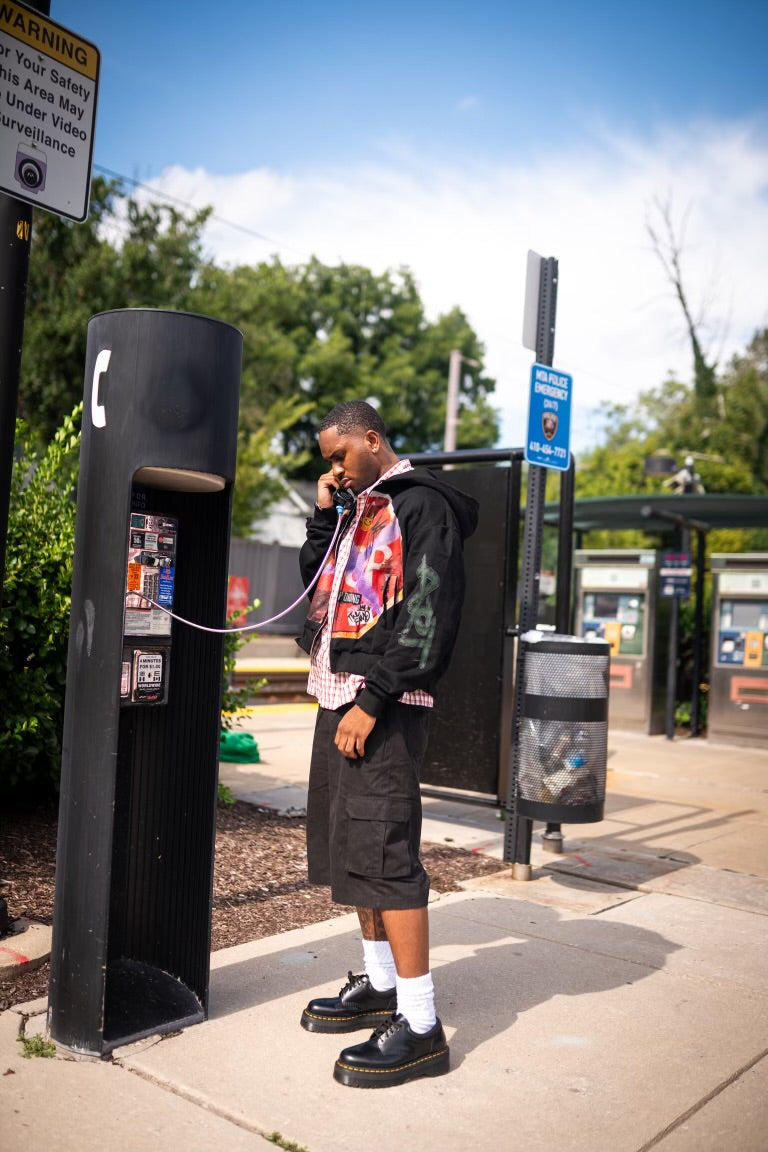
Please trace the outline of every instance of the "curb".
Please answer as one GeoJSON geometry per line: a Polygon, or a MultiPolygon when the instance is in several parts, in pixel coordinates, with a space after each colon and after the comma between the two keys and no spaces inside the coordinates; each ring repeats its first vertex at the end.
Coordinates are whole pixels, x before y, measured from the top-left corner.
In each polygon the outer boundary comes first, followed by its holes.
{"type": "Polygon", "coordinates": [[[52,930],[51,926],[32,921],[22,917],[14,921],[10,934],[0,939],[0,983],[7,982],[24,973],[38,968],[50,958],[52,930]]]}

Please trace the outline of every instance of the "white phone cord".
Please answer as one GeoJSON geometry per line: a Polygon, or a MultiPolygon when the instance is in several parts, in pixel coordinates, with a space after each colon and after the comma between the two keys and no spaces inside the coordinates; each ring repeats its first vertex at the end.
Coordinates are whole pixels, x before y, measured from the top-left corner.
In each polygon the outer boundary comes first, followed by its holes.
{"type": "Polygon", "coordinates": [[[297,599],[287,608],[270,618],[255,624],[236,627],[217,628],[205,626],[187,619],[179,615],[148,597],[136,592],[126,592],[126,596],[137,596],[143,601],[158,609],[181,623],[205,632],[219,634],[236,633],[254,631],[278,620],[292,611],[309,593],[318,581],[335,545],[343,520],[343,516],[340,512],[330,545],[312,580],[297,599]]]}

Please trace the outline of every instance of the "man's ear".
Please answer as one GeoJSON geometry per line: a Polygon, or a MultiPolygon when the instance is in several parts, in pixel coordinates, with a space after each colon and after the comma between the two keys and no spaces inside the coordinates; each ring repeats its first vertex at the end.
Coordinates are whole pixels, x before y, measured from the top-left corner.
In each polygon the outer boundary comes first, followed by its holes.
{"type": "Polygon", "coordinates": [[[381,445],[381,439],[378,433],[374,429],[369,429],[365,434],[365,440],[369,448],[373,453],[377,453],[381,445]]]}

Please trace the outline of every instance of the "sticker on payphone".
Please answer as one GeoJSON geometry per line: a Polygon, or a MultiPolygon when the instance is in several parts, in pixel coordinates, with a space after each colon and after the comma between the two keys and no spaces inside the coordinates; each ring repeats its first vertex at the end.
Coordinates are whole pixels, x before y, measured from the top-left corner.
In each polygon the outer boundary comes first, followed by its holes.
{"type": "Polygon", "coordinates": [[[170,647],[159,647],[124,648],[121,672],[121,704],[164,704],[167,700],[170,647]]]}
{"type": "Polygon", "coordinates": [[[166,654],[161,650],[152,651],[136,650],[134,654],[133,683],[133,698],[135,702],[158,702],[163,697],[164,679],[164,669],[166,654]]]}
{"type": "Polygon", "coordinates": [[[173,604],[178,524],[177,518],[134,511],[130,518],[128,549],[124,627],[124,636],[142,636],[171,637],[171,616],[162,608],[171,609],[173,604]]]}

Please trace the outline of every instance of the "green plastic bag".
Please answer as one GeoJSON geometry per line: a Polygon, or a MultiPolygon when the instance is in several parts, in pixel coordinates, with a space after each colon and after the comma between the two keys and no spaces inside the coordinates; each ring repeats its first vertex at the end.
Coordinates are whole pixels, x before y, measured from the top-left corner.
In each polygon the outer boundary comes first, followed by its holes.
{"type": "Polygon", "coordinates": [[[220,761],[247,763],[260,763],[260,756],[257,742],[251,734],[247,733],[222,730],[220,734],[220,744],[219,757],[220,761]]]}

